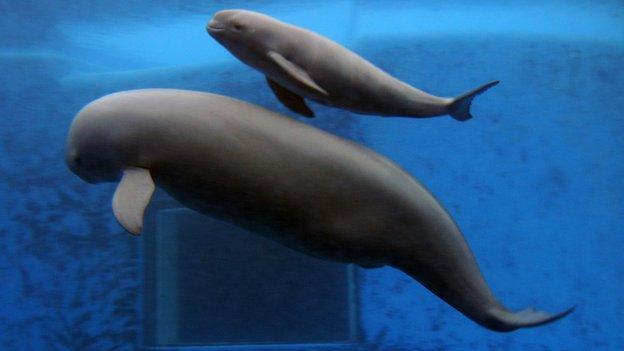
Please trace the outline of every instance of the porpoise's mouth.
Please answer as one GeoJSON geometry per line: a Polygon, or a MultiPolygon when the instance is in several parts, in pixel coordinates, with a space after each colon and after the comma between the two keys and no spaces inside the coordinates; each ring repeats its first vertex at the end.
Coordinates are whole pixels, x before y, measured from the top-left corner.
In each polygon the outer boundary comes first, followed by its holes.
{"type": "Polygon", "coordinates": [[[225,29],[225,27],[218,21],[212,20],[207,24],[207,28],[206,28],[208,32],[217,32],[224,31],[225,29]]]}

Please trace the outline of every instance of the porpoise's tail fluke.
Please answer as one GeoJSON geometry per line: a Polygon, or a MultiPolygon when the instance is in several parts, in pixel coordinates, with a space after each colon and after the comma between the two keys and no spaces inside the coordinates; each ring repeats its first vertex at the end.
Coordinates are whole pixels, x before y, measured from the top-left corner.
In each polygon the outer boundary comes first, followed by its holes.
{"type": "Polygon", "coordinates": [[[524,328],[535,327],[550,323],[565,317],[574,311],[576,307],[573,307],[565,311],[557,314],[551,314],[531,308],[516,312],[512,312],[501,308],[498,308],[490,312],[489,318],[481,323],[485,327],[494,331],[505,332],[509,332],[517,329],[524,328]]]}
{"type": "Polygon", "coordinates": [[[471,103],[474,97],[484,92],[490,88],[498,84],[500,81],[496,80],[485,84],[461,95],[453,99],[450,104],[449,110],[449,114],[455,119],[459,121],[465,121],[472,118],[472,116],[470,113],[470,109],[471,103]]]}

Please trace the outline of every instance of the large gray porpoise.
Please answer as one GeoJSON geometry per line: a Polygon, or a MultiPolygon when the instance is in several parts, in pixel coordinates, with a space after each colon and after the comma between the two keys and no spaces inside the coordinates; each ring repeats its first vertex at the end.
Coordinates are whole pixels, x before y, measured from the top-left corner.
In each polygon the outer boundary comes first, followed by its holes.
{"type": "Polygon", "coordinates": [[[190,91],[157,89],[122,92],[106,96],[89,104],[79,112],[71,126],[67,143],[66,162],[72,171],[89,183],[120,181],[113,197],[113,207],[116,218],[125,229],[137,235],[142,229],[143,215],[157,185],[189,208],[224,220],[270,238],[291,248],[323,259],[355,263],[364,267],[392,266],[408,274],[464,315],[483,326],[496,331],[506,331],[545,324],[567,315],[571,310],[554,315],[529,309],[519,312],[510,312],[493,295],[479,270],[471,251],[454,221],[424,186],[387,158],[357,144],[257,106],[223,96],[190,91]]]}

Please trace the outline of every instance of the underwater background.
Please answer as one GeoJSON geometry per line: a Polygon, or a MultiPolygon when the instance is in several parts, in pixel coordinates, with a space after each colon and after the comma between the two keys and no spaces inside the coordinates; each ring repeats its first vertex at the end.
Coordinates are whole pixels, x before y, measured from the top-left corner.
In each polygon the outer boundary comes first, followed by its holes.
{"type": "Polygon", "coordinates": [[[624,343],[624,67],[624,4],[620,1],[475,1],[190,1],[174,0],[90,1],[0,0],[0,337],[0,350],[173,350],[193,345],[193,350],[624,350],[624,343]],[[205,32],[206,22],[216,11],[229,8],[252,9],[318,32],[348,47],[403,81],[437,95],[453,96],[492,79],[502,83],[473,101],[473,119],[462,124],[448,117],[417,119],[362,116],[312,103],[317,118],[303,121],[364,144],[394,160],[425,184],[447,208],[463,231],[493,292],[512,309],[532,306],[556,313],[576,304],[576,312],[552,325],[501,334],[485,330],[461,315],[403,273],[390,268],[369,270],[292,256],[264,242],[258,242],[238,230],[191,214],[160,193],[148,212],[148,229],[141,238],[127,235],[115,221],[110,206],[115,184],[88,185],[69,172],[64,163],[64,143],[71,119],[83,105],[107,93],[138,88],[163,87],[207,91],[239,98],[300,119],[277,102],[261,74],[239,62],[205,32]],[[259,310],[255,298],[282,304],[259,310]]]}

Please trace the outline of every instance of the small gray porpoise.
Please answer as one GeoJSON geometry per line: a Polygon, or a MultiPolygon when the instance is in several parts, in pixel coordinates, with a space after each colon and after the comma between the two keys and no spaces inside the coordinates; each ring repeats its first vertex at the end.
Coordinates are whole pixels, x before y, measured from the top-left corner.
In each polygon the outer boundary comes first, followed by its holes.
{"type": "Polygon", "coordinates": [[[447,212],[425,187],[390,160],[365,147],[255,105],[219,95],[181,90],[151,89],[116,93],[91,102],[78,113],[71,126],[66,147],[66,162],[74,173],[89,183],[119,182],[112,201],[115,217],[127,231],[137,234],[142,230],[143,216],[157,185],[190,209],[230,222],[298,251],[324,259],[356,264],[369,268],[388,265],[405,272],[453,307],[482,326],[497,331],[506,331],[545,324],[567,315],[571,310],[555,315],[529,309],[516,313],[506,309],[492,294],[461,232],[447,212]]]}
{"type": "Polygon", "coordinates": [[[307,117],[314,117],[314,112],[305,104],[304,97],[323,104],[363,114],[384,116],[427,117],[450,115],[457,120],[464,121],[471,118],[470,105],[475,96],[496,85],[499,81],[492,81],[454,98],[446,98],[434,96],[398,80],[358,55],[333,41],[308,30],[285,23],[263,14],[244,10],[225,10],[217,12],[207,25],[208,33],[243,62],[265,74],[269,85],[278,99],[290,110],[307,117]]]}

